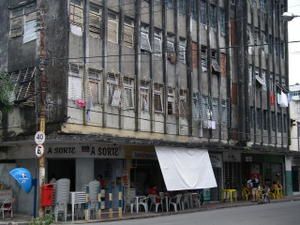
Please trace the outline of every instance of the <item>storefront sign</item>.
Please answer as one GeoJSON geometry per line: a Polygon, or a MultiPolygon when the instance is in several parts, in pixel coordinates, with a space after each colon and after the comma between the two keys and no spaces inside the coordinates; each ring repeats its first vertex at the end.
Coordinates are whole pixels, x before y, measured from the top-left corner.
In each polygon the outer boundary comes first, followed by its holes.
{"type": "Polygon", "coordinates": [[[75,145],[69,144],[71,145],[59,145],[51,146],[47,147],[46,153],[46,157],[49,158],[124,158],[124,152],[122,148],[118,145],[114,144],[95,144],[79,145],[75,145]]]}
{"type": "Polygon", "coordinates": [[[218,168],[222,168],[222,158],[221,154],[209,154],[212,165],[212,167],[218,168]]]}
{"type": "Polygon", "coordinates": [[[223,156],[224,158],[224,162],[241,162],[241,154],[238,152],[224,152],[223,156]]]}
{"type": "Polygon", "coordinates": [[[138,151],[134,151],[132,154],[132,158],[135,159],[146,159],[157,160],[157,157],[155,152],[146,152],[138,151]]]}

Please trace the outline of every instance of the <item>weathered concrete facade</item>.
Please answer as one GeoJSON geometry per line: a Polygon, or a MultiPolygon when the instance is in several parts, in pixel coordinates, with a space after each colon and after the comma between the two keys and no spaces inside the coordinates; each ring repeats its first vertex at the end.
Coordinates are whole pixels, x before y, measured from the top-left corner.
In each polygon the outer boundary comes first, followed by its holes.
{"type": "MultiPolygon", "coordinates": [[[[49,145],[62,143],[103,142],[117,143],[121,145],[132,144],[139,146],[174,145],[193,147],[205,147],[210,151],[224,154],[220,182],[239,188],[242,180],[251,168],[243,169],[242,165],[250,158],[242,155],[248,153],[262,155],[269,153],[283,157],[288,148],[289,115],[288,108],[279,106],[275,94],[287,91],[288,78],[287,35],[286,24],[280,20],[280,16],[287,8],[287,0],[268,1],[260,0],[249,1],[241,0],[170,0],[166,1],[148,0],[70,0],[66,1],[44,0],[47,59],[47,138],[49,145]]],[[[29,68],[37,68],[32,78],[23,82],[15,78],[19,83],[15,91],[19,102],[22,95],[28,98],[28,93],[20,91],[25,84],[34,81],[34,95],[29,98],[31,105],[26,100],[14,108],[13,112],[2,116],[1,128],[3,160],[6,153],[24,141],[33,144],[32,137],[36,130],[39,107],[39,14],[40,10],[35,8],[35,0],[19,1],[0,2],[0,17],[2,25],[0,29],[0,68],[14,73],[16,78],[20,71],[29,68]],[[24,19],[18,20],[18,15],[24,19]]],[[[284,171],[283,160],[276,160],[280,172],[284,171]]],[[[263,157],[259,157],[259,163],[263,163],[263,157]]]]}

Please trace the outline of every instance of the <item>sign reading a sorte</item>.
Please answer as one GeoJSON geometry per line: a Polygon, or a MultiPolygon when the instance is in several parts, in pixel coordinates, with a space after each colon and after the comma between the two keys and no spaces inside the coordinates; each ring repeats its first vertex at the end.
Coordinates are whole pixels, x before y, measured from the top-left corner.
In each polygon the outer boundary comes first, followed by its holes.
{"type": "Polygon", "coordinates": [[[95,144],[77,145],[73,145],[69,144],[71,145],[55,145],[47,147],[46,153],[46,157],[49,158],[124,158],[124,152],[122,148],[120,148],[120,146],[116,144],[95,144]]]}

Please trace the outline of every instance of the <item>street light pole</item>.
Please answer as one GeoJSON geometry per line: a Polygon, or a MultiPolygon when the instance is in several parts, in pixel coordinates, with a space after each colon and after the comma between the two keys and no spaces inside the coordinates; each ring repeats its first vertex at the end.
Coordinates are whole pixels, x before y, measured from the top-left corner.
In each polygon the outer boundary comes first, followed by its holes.
{"type": "MultiPolygon", "coordinates": [[[[46,54],[46,39],[45,28],[44,7],[43,0],[39,0],[38,3],[38,7],[40,14],[40,39],[39,60],[40,82],[40,104],[39,125],[39,131],[45,133],[46,121],[46,88],[47,84],[45,68],[46,54]]],[[[39,188],[40,198],[38,199],[41,199],[41,188],[45,181],[45,158],[44,154],[38,159],[39,171],[39,188]]],[[[39,217],[44,217],[44,210],[40,203],[39,206],[39,217]]]]}
{"type": "Polygon", "coordinates": [[[300,15],[296,15],[292,13],[288,12],[284,12],[281,17],[282,17],[282,19],[288,22],[289,21],[293,20],[295,18],[300,17],[300,15]]]}

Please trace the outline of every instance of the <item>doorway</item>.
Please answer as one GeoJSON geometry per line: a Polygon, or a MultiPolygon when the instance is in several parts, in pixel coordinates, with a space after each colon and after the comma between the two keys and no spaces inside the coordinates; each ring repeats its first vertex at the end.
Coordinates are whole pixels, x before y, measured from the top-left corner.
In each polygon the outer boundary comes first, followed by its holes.
{"type": "Polygon", "coordinates": [[[48,162],[48,181],[50,181],[54,176],[56,180],[63,178],[67,178],[70,179],[70,191],[75,191],[75,187],[76,181],[75,182],[76,176],[76,170],[75,163],[75,159],[48,159],[47,164],[48,162]]]}

